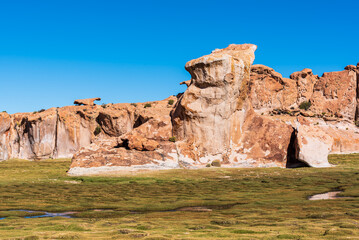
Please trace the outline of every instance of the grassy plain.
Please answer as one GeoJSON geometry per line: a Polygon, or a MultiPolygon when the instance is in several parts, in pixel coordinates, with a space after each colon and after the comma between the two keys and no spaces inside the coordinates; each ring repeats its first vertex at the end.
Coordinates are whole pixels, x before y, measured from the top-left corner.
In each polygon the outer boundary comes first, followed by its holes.
{"type": "Polygon", "coordinates": [[[168,170],[153,172],[143,172],[135,175],[83,177],[73,177],[65,175],[70,163],[69,159],[35,161],[13,160],[0,162],[0,218],[7,217],[0,221],[0,239],[150,239],[154,240],[171,239],[359,239],[359,153],[348,155],[330,155],[330,161],[337,167],[316,169],[312,168],[283,169],[277,168],[245,169],[208,168],[197,170],[168,170]],[[56,212],[76,211],[75,218],[56,217],[52,218],[22,218],[33,214],[14,210],[22,209],[56,212]],[[314,194],[327,192],[334,190],[344,191],[341,196],[352,197],[332,200],[307,201],[307,197],[314,194]],[[172,211],[182,207],[206,206],[213,211],[204,212],[172,211]]]}

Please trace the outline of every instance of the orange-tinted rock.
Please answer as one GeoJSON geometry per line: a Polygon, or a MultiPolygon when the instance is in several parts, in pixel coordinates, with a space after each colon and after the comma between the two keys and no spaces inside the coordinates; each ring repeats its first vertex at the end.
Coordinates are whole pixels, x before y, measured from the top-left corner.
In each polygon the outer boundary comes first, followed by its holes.
{"type": "Polygon", "coordinates": [[[121,147],[104,147],[93,144],[86,148],[82,149],[74,155],[70,168],[68,172],[71,175],[82,175],[101,174],[110,172],[133,171],[144,169],[167,169],[180,168],[175,149],[175,144],[170,142],[162,142],[157,150],[149,151],[143,151],[131,150],[121,147]]]}
{"type": "Polygon", "coordinates": [[[276,166],[285,167],[287,162],[288,149],[294,129],[283,121],[268,117],[258,115],[253,110],[249,110],[242,127],[241,137],[238,145],[233,147],[229,160],[230,164],[235,166],[254,167],[276,166]]]}
{"type": "Polygon", "coordinates": [[[100,111],[95,121],[99,124],[106,135],[114,137],[120,136],[132,130],[135,119],[135,108],[130,106],[121,106],[112,105],[107,107],[100,111]]]}
{"type": "Polygon", "coordinates": [[[78,105],[93,106],[95,105],[94,101],[101,101],[101,98],[91,98],[87,99],[79,99],[74,101],[74,104],[78,105]]]}
{"type": "Polygon", "coordinates": [[[297,102],[298,105],[303,102],[308,101],[310,100],[313,94],[314,85],[315,85],[318,80],[318,76],[313,74],[312,70],[306,68],[301,71],[292,73],[290,76],[290,78],[296,81],[298,95],[297,102]]]}
{"type": "Polygon", "coordinates": [[[320,77],[314,86],[314,91],[310,100],[312,104],[310,110],[318,114],[327,113],[334,116],[334,115],[339,114],[345,118],[350,120],[354,120],[356,112],[357,104],[357,75],[355,71],[344,70],[346,71],[325,73],[320,77]]]}
{"type": "MultiPolygon", "coordinates": [[[[159,139],[168,139],[171,134],[172,127],[171,127],[169,114],[171,109],[168,105],[169,100],[176,100],[176,97],[171,97],[161,101],[151,102],[152,108],[144,108],[144,104],[140,103],[135,107],[136,104],[108,104],[103,107],[97,105],[91,106],[69,106],[61,108],[52,108],[45,111],[30,113],[21,113],[10,115],[6,113],[0,113],[0,160],[12,158],[31,159],[56,158],[68,158],[73,156],[80,148],[88,146],[98,139],[102,139],[110,137],[118,137],[131,131],[136,124],[136,128],[147,120],[152,124],[146,124],[142,127],[143,135],[152,136],[157,135],[159,139]],[[158,121],[154,123],[154,117],[158,117],[158,121]],[[138,118],[143,118],[143,122],[138,118]]],[[[152,141],[147,141],[144,143],[146,150],[153,150],[157,145],[152,141]]]]}
{"type": "Polygon", "coordinates": [[[289,167],[304,166],[325,167],[330,166],[327,159],[329,153],[346,153],[359,152],[359,129],[352,123],[359,118],[357,93],[358,89],[359,68],[349,64],[344,71],[323,74],[320,78],[307,69],[291,74],[290,78],[284,78],[272,69],[263,65],[252,65],[256,45],[244,44],[242,45],[231,45],[224,49],[217,49],[210,54],[188,62],[186,68],[192,76],[191,80],[180,83],[189,86],[185,92],[161,101],[127,104],[110,104],[99,106],[94,104],[95,99],[75,100],[79,105],[47,110],[36,113],[0,114],[0,159],[17,158],[46,158],[73,157],[69,174],[76,175],[144,169],[197,168],[215,163],[223,167],[289,167]],[[311,102],[309,110],[298,109],[302,102],[311,102]]]}
{"type": "Polygon", "coordinates": [[[273,69],[263,65],[253,65],[251,69],[250,82],[250,100],[252,104],[254,109],[264,111],[268,111],[274,109],[289,108],[295,104],[297,100],[297,87],[295,83],[292,79],[283,78],[282,75],[274,71],[273,69]]]}
{"type": "Polygon", "coordinates": [[[143,142],[143,147],[144,149],[149,151],[153,151],[159,147],[159,143],[157,141],[153,140],[147,139],[148,140],[143,142]]]}
{"type": "Polygon", "coordinates": [[[188,81],[184,81],[179,84],[182,85],[186,85],[188,88],[191,83],[191,80],[186,80],[188,81]]]}
{"type": "MultiPolygon", "coordinates": [[[[175,144],[168,140],[172,135],[172,130],[171,119],[169,115],[171,110],[168,106],[168,100],[176,100],[176,97],[170,97],[164,100],[150,103],[152,107],[145,107],[147,103],[137,103],[134,112],[134,119],[133,129],[117,138],[117,137],[98,138],[89,146],[81,149],[78,153],[74,155],[69,173],[73,175],[90,174],[102,172],[140,169],[157,169],[178,168],[179,166],[175,144]]],[[[117,108],[121,107],[118,104],[117,108]]]]}
{"type": "Polygon", "coordinates": [[[231,133],[236,130],[231,127],[235,125],[241,120],[236,117],[235,112],[242,110],[244,102],[247,97],[249,91],[248,86],[249,82],[250,66],[254,59],[254,53],[256,46],[251,44],[235,45],[233,44],[224,49],[216,50],[210,54],[190,61],[186,64],[186,70],[192,75],[191,84],[181,97],[172,114],[173,134],[178,140],[186,142],[196,149],[196,155],[200,158],[206,158],[199,161],[206,161],[219,156],[230,148],[231,140],[231,133]]]}
{"type": "Polygon", "coordinates": [[[348,65],[343,69],[351,71],[354,71],[358,68],[356,66],[352,65],[348,65]]]}

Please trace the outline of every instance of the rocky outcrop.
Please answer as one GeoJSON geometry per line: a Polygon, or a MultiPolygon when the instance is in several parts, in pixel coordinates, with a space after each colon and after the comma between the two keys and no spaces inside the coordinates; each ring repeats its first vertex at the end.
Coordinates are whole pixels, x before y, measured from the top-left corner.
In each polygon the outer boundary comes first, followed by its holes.
{"type": "Polygon", "coordinates": [[[4,112],[2,113],[0,113],[0,160],[3,159],[7,159],[9,158],[10,148],[10,130],[12,121],[10,115],[4,112]]]}
{"type": "Polygon", "coordinates": [[[105,146],[100,142],[93,143],[90,148],[82,150],[75,155],[69,173],[75,175],[127,170],[181,168],[198,168],[206,166],[213,166],[215,162],[224,167],[296,167],[301,166],[324,167],[330,166],[327,159],[329,153],[346,153],[359,151],[359,136],[358,129],[353,123],[353,111],[357,106],[357,100],[353,98],[352,86],[356,79],[351,72],[357,72],[357,67],[353,66],[347,67],[344,73],[325,74],[320,78],[309,69],[294,73],[288,78],[284,78],[271,68],[261,65],[250,66],[254,58],[255,45],[231,45],[225,49],[214,51],[209,55],[187,62],[186,68],[192,76],[191,80],[180,83],[189,86],[184,94],[178,95],[179,100],[172,110],[170,116],[168,111],[153,115],[151,119],[143,113],[137,119],[142,124],[117,139],[114,144],[105,146]],[[325,103],[333,101],[323,85],[336,84],[344,79],[344,86],[336,88],[341,97],[332,105],[325,103]],[[345,111],[327,111],[334,113],[326,115],[317,113],[335,105],[345,111]],[[317,105],[318,97],[323,95],[322,106],[317,105]],[[300,109],[303,102],[309,102],[305,109],[300,109]],[[344,101],[343,96],[353,101],[344,101]],[[151,140],[150,148],[145,144],[151,140]]]}
{"type": "Polygon", "coordinates": [[[296,103],[298,98],[298,95],[296,83],[294,80],[282,77],[282,75],[274,71],[273,69],[263,65],[253,65],[251,70],[250,93],[250,101],[254,109],[260,112],[267,112],[274,109],[283,109],[292,107],[296,107],[296,103]]]}
{"type": "Polygon", "coordinates": [[[249,44],[242,45],[231,45],[225,49],[212,51],[212,54],[190,61],[186,65],[186,69],[192,75],[191,84],[180,99],[176,107],[172,112],[173,134],[178,140],[187,142],[190,148],[197,148],[194,152],[196,156],[194,160],[207,163],[210,159],[219,157],[222,158],[223,153],[227,152],[236,135],[240,123],[241,111],[248,94],[248,87],[250,75],[250,67],[254,59],[254,52],[257,46],[249,44]]]}
{"type": "Polygon", "coordinates": [[[171,105],[168,105],[169,100],[176,102],[176,98],[173,96],[165,100],[151,103],[151,107],[145,107],[150,103],[141,104],[137,104],[134,114],[136,118],[133,129],[127,133],[119,137],[110,137],[99,139],[99,138],[87,147],[80,149],[74,156],[68,173],[72,175],[93,174],[107,172],[113,172],[126,170],[151,169],[161,169],[180,168],[181,164],[178,160],[177,150],[174,142],[170,140],[172,133],[172,127],[170,115],[171,105]]]}
{"type": "Polygon", "coordinates": [[[299,116],[294,123],[296,130],[296,140],[294,144],[295,152],[297,160],[304,163],[308,166],[315,167],[329,167],[330,165],[328,161],[328,154],[332,153],[335,154],[346,154],[359,152],[359,128],[348,122],[339,121],[329,122],[319,118],[306,118],[299,116]]]}
{"type": "Polygon", "coordinates": [[[311,110],[319,114],[328,114],[331,116],[342,117],[353,121],[355,118],[357,103],[357,75],[356,71],[352,70],[345,70],[340,72],[336,72],[324,73],[323,76],[318,79],[314,86],[314,91],[310,100],[311,104],[312,102],[311,110]]]}
{"type": "Polygon", "coordinates": [[[79,99],[74,101],[74,104],[77,105],[93,106],[95,105],[94,101],[101,101],[101,98],[90,98],[86,99],[79,99]]]}
{"type": "Polygon", "coordinates": [[[301,71],[292,73],[289,78],[295,80],[296,84],[296,88],[297,96],[296,102],[298,106],[303,102],[310,101],[314,92],[314,86],[318,80],[319,79],[318,75],[314,75],[311,69],[306,68],[301,71]]]}
{"type": "MultiPolygon", "coordinates": [[[[110,137],[119,137],[131,131],[135,125],[139,126],[152,119],[154,114],[149,109],[144,107],[146,103],[139,103],[137,104],[108,104],[105,106],[69,106],[61,108],[52,108],[44,111],[31,113],[21,113],[10,115],[6,113],[0,113],[0,160],[5,160],[10,158],[33,159],[58,158],[70,158],[80,149],[89,145],[95,141],[110,137]]],[[[173,96],[163,101],[151,102],[153,109],[160,109],[157,114],[161,116],[166,115],[161,108],[168,112],[172,109],[168,107],[168,100],[177,98],[173,96]]],[[[148,129],[152,134],[158,130],[161,123],[157,123],[156,129],[148,129]]],[[[149,142],[145,144],[148,149],[155,146],[154,142],[149,142]]],[[[167,121],[170,122],[170,117],[167,115],[167,121]]],[[[166,135],[167,140],[172,133],[166,135]]],[[[170,127],[167,131],[172,132],[170,127]]]]}
{"type": "Polygon", "coordinates": [[[314,75],[311,69],[304,69],[285,78],[271,68],[263,65],[251,65],[254,59],[255,45],[250,44],[236,45],[232,44],[223,49],[217,49],[210,54],[188,62],[185,69],[191,74],[191,80],[181,82],[189,87],[185,92],[161,101],[127,104],[110,104],[99,106],[93,103],[94,99],[75,102],[81,105],[50,109],[36,113],[22,113],[10,115],[6,113],[0,113],[0,159],[19,158],[27,159],[73,157],[69,174],[77,175],[146,169],[197,168],[218,166],[227,167],[297,167],[301,166],[322,167],[329,167],[328,153],[348,153],[359,152],[358,95],[359,65],[347,65],[344,71],[325,73],[320,77],[314,75]]]}
{"type": "Polygon", "coordinates": [[[284,78],[272,69],[263,65],[253,65],[251,72],[251,81],[250,87],[251,91],[250,98],[252,105],[257,112],[263,112],[267,113],[274,109],[298,109],[302,103],[306,102],[310,103],[310,113],[306,115],[319,116],[329,118],[333,117],[346,119],[352,122],[356,117],[358,102],[357,98],[358,82],[358,75],[359,69],[353,65],[346,66],[344,71],[324,73],[322,77],[313,74],[312,69],[307,69],[291,74],[289,79],[284,78]]]}
{"type": "Polygon", "coordinates": [[[186,80],[188,81],[184,81],[179,84],[182,85],[187,85],[185,86],[189,87],[191,83],[191,80],[186,80]]]}
{"type": "Polygon", "coordinates": [[[285,121],[266,116],[262,116],[255,113],[253,109],[248,109],[245,118],[236,135],[239,139],[233,142],[231,148],[227,150],[230,153],[227,165],[228,164],[233,166],[242,167],[285,167],[287,162],[288,154],[288,148],[290,144],[291,138],[294,131],[293,127],[285,123],[285,121]]]}

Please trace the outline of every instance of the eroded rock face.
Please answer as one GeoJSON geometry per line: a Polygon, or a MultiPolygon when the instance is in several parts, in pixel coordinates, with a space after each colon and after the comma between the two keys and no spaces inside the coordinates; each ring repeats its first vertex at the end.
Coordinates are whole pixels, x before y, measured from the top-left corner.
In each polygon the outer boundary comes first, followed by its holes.
{"type": "Polygon", "coordinates": [[[311,69],[306,68],[301,71],[292,73],[289,78],[292,79],[296,81],[297,95],[297,99],[296,101],[298,105],[303,102],[308,101],[311,99],[314,91],[314,86],[318,80],[319,79],[318,75],[314,75],[311,69]]]}
{"type": "Polygon", "coordinates": [[[347,122],[333,121],[329,122],[319,118],[305,118],[300,116],[294,124],[296,128],[297,135],[295,143],[296,159],[312,167],[327,167],[331,166],[328,161],[328,156],[330,153],[337,154],[346,154],[359,152],[359,128],[354,125],[347,122]]]}
{"type": "Polygon", "coordinates": [[[334,142],[332,137],[325,133],[320,127],[301,125],[299,125],[297,131],[298,131],[297,136],[297,143],[296,156],[298,160],[307,164],[312,167],[329,167],[330,165],[328,162],[328,156],[332,149],[332,146],[334,142]]]}
{"type": "Polygon", "coordinates": [[[9,114],[5,113],[0,113],[0,160],[3,159],[7,159],[9,158],[10,148],[10,133],[11,121],[11,117],[9,114]]]}
{"type": "Polygon", "coordinates": [[[355,118],[357,103],[357,73],[352,70],[345,70],[340,72],[336,72],[324,73],[322,77],[320,77],[314,86],[314,91],[310,100],[312,104],[311,109],[319,114],[328,113],[332,116],[343,117],[350,120],[354,120],[355,118]]]}
{"type": "Polygon", "coordinates": [[[231,153],[228,160],[229,164],[240,167],[285,167],[287,162],[288,150],[294,129],[283,121],[266,116],[262,116],[255,113],[253,109],[249,109],[242,126],[241,127],[242,131],[238,134],[240,137],[238,144],[232,146],[229,150],[231,153]]]}
{"type": "Polygon", "coordinates": [[[330,166],[327,156],[331,153],[350,153],[359,152],[359,128],[353,124],[358,120],[358,91],[359,66],[349,65],[341,72],[324,73],[322,77],[313,74],[312,70],[307,69],[291,74],[290,78],[284,78],[272,69],[263,65],[252,65],[256,45],[245,44],[241,45],[231,45],[224,49],[215,50],[210,54],[188,62],[186,68],[193,78],[182,83],[188,87],[185,92],[161,101],[132,104],[110,104],[99,106],[93,104],[93,100],[76,102],[84,105],[54,108],[38,113],[0,114],[0,159],[17,158],[47,158],[74,157],[68,174],[72,175],[97,174],[120,171],[135,171],[143,169],[198,168],[209,166],[236,167],[296,167],[301,166],[324,167],[330,166]]]}
{"type": "Polygon", "coordinates": [[[174,142],[168,140],[172,135],[172,127],[170,113],[172,106],[168,104],[169,99],[175,101],[176,97],[171,97],[162,101],[152,102],[150,107],[143,107],[147,104],[137,104],[134,114],[136,119],[132,130],[118,137],[113,137],[99,138],[87,147],[83,148],[73,156],[72,164],[68,173],[74,175],[92,174],[143,169],[161,169],[180,168],[181,166],[178,157],[176,146],[174,142]]]}
{"type": "Polygon", "coordinates": [[[106,141],[110,138],[124,137],[128,133],[135,129],[132,133],[132,142],[140,141],[143,149],[147,151],[152,151],[158,148],[159,144],[158,141],[168,140],[172,135],[172,129],[171,120],[169,113],[173,106],[168,103],[172,101],[176,102],[177,98],[172,96],[164,100],[153,102],[130,104],[125,103],[121,104],[109,104],[102,106],[95,105],[73,106],[69,106],[61,108],[52,108],[45,111],[30,113],[21,113],[10,115],[6,113],[0,113],[0,160],[5,160],[10,158],[33,159],[58,158],[70,158],[83,147],[86,147],[95,142],[106,141]],[[151,106],[146,108],[146,104],[151,106]],[[142,140],[135,140],[142,138],[142,140]]]}
{"type": "Polygon", "coordinates": [[[234,141],[231,137],[235,131],[235,127],[240,120],[234,112],[242,110],[244,102],[248,94],[248,88],[250,73],[250,66],[254,59],[254,52],[257,46],[249,44],[242,45],[231,45],[224,49],[214,51],[209,55],[190,61],[186,65],[186,69],[192,76],[191,83],[179,101],[176,107],[172,113],[173,134],[179,140],[187,142],[191,146],[196,148],[196,154],[198,158],[210,158],[214,156],[220,156],[230,148],[231,141],[234,141]]]}
{"type": "Polygon", "coordinates": [[[51,108],[46,111],[34,114],[15,114],[13,117],[14,123],[13,121],[11,132],[11,156],[18,158],[24,159],[45,158],[52,155],[55,145],[56,140],[55,135],[57,124],[57,112],[56,108],[51,108]]]}
{"type": "Polygon", "coordinates": [[[298,98],[297,86],[294,80],[282,77],[282,75],[274,71],[273,69],[263,65],[253,65],[251,70],[250,83],[250,101],[253,106],[253,108],[262,112],[267,112],[274,109],[289,108],[295,106],[298,98]]]}
{"type": "MultiPolygon", "coordinates": [[[[82,147],[87,146],[97,137],[94,132],[99,125],[96,121],[96,119],[100,113],[106,114],[107,111],[114,114],[114,118],[119,115],[123,114],[124,110],[129,116],[119,124],[115,124],[111,126],[113,131],[125,133],[132,129],[134,122],[133,116],[135,109],[120,108],[112,107],[104,109],[99,106],[69,106],[61,108],[53,108],[37,113],[21,113],[10,115],[3,113],[0,116],[0,160],[5,160],[10,158],[33,159],[56,158],[69,158],[82,147]]],[[[101,129],[100,136],[106,136],[110,134],[107,134],[101,129]]]]}

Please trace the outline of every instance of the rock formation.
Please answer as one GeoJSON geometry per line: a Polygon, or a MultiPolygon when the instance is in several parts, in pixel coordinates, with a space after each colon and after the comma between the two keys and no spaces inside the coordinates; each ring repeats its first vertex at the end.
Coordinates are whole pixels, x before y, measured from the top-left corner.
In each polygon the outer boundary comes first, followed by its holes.
{"type": "Polygon", "coordinates": [[[77,105],[93,106],[95,105],[94,101],[101,101],[101,98],[91,98],[87,99],[79,99],[74,101],[74,104],[77,105]]]}
{"type": "Polygon", "coordinates": [[[251,70],[250,93],[250,101],[252,104],[254,109],[263,112],[267,112],[270,110],[284,108],[296,107],[297,95],[297,89],[296,84],[294,80],[282,77],[282,75],[274,71],[273,69],[263,65],[253,65],[251,70]]]}
{"type": "MultiPolygon", "coordinates": [[[[96,139],[97,140],[109,137],[118,137],[131,131],[133,127],[144,123],[152,118],[153,113],[149,113],[148,109],[144,107],[146,103],[134,104],[108,104],[105,106],[69,106],[61,108],[52,108],[42,112],[9,114],[5,113],[0,113],[0,160],[5,160],[10,158],[33,159],[58,158],[71,158],[80,148],[88,146],[96,139]]],[[[166,106],[167,112],[171,108],[167,106],[169,99],[175,100],[177,98],[173,96],[161,102],[152,102],[153,109],[159,106],[166,106]]],[[[162,110],[158,114],[164,114],[162,110]]],[[[171,119],[168,115],[167,119],[171,119]]]]}
{"type": "Polygon", "coordinates": [[[54,108],[38,113],[0,114],[0,159],[19,158],[27,159],[73,157],[69,173],[73,175],[93,174],[111,171],[124,171],[144,169],[197,168],[208,166],[219,165],[226,167],[296,167],[301,166],[330,167],[327,158],[330,153],[350,153],[359,152],[358,95],[359,65],[348,65],[344,71],[325,73],[320,77],[314,74],[310,68],[290,74],[290,78],[285,78],[273,69],[263,65],[252,65],[256,46],[251,44],[235,45],[233,44],[224,49],[217,49],[210,54],[188,62],[185,69],[191,74],[191,80],[180,82],[188,87],[185,92],[161,101],[132,104],[110,104],[99,106],[92,102],[97,99],[78,100],[74,103],[84,106],[72,106],[61,108],[54,108]]]}
{"type": "MultiPolygon", "coordinates": [[[[231,45],[225,49],[212,51],[212,54],[191,61],[186,64],[186,70],[192,75],[191,84],[181,97],[176,107],[172,113],[173,134],[179,140],[188,142],[188,148],[181,144],[181,147],[186,151],[190,148],[196,148],[196,150],[190,152],[196,155],[194,159],[207,164],[209,159],[222,158],[223,153],[227,152],[231,148],[231,144],[235,144],[237,139],[241,120],[244,116],[241,111],[248,93],[248,86],[250,78],[250,67],[254,59],[255,45],[247,44],[243,45],[231,45]]],[[[180,151],[180,155],[186,158],[185,154],[180,151]]]]}

